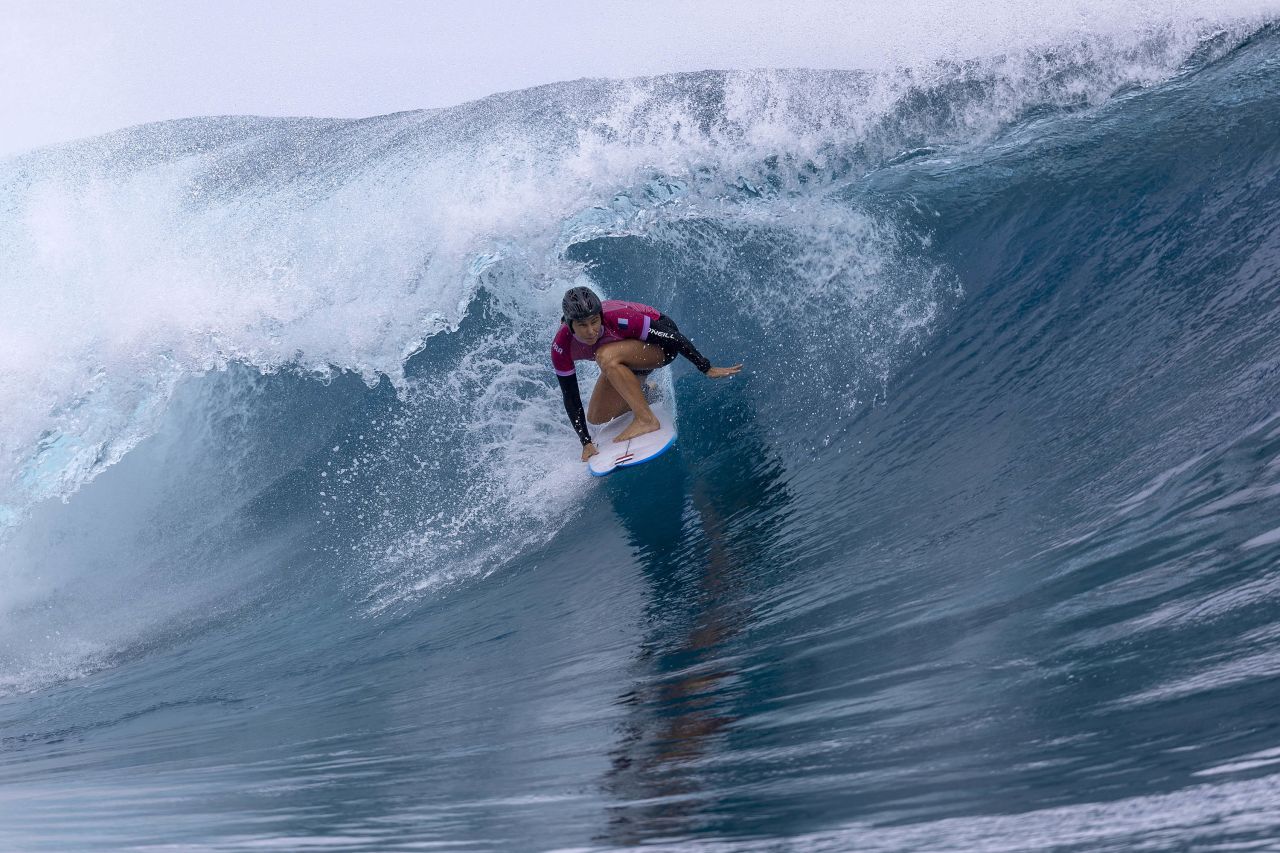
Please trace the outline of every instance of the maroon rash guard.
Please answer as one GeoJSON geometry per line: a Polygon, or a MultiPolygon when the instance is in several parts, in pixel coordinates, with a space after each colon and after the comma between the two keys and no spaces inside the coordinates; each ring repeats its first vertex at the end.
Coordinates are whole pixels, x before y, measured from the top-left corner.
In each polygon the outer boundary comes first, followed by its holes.
{"type": "Polygon", "coordinates": [[[551,349],[551,360],[563,394],[566,411],[583,446],[591,442],[576,376],[575,362],[579,360],[593,360],[598,349],[605,344],[626,339],[636,339],[657,345],[667,354],[666,364],[678,354],[684,355],[703,373],[710,369],[710,363],[678,329],[673,321],[651,306],[618,300],[603,300],[602,305],[602,334],[595,344],[588,345],[573,334],[568,323],[562,323],[554,338],[551,349]]]}

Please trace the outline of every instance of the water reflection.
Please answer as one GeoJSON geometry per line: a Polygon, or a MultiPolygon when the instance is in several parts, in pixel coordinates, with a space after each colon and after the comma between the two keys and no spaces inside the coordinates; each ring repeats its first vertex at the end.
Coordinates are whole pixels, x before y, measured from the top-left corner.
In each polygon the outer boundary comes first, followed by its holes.
{"type": "Polygon", "coordinates": [[[734,725],[750,702],[735,641],[753,619],[747,585],[761,580],[748,566],[769,564],[777,555],[777,526],[784,521],[791,499],[782,481],[783,468],[759,431],[749,404],[725,394],[687,401],[699,414],[682,427],[678,453],[618,477],[609,484],[613,503],[649,582],[648,622],[652,625],[634,658],[632,688],[616,699],[626,710],[601,788],[618,803],[610,807],[602,842],[623,845],[693,832],[715,820],[715,805],[724,790],[717,778],[729,765],[719,760],[730,751],[734,725]]]}

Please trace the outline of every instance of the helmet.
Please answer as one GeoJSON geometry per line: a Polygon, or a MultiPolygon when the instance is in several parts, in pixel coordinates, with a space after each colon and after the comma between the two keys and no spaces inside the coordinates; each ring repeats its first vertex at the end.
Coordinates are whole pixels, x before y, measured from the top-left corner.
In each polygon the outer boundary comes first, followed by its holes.
{"type": "Polygon", "coordinates": [[[597,295],[589,288],[585,286],[577,286],[566,291],[562,303],[562,312],[566,321],[584,320],[594,315],[602,313],[602,304],[597,295]]]}

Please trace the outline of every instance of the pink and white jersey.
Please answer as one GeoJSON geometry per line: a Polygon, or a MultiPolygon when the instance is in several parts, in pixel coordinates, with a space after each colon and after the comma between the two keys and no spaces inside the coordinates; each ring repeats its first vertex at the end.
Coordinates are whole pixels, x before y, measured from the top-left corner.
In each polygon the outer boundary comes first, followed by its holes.
{"type": "Polygon", "coordinates": [[[598,341],[592,345],[585,344],[573,334],[568,324],[562,324],[554,338],[551,349],[551,358],[556,374],[560,376],[571,376],[576,374],[574,363],[578,360],[593,360],[597,349],[604,344],[625,339],[647,340],[652,322],[662,316],[657,309],[643,304],[616,300],[602,300],[602,319],[603,331],[598,341]]]}

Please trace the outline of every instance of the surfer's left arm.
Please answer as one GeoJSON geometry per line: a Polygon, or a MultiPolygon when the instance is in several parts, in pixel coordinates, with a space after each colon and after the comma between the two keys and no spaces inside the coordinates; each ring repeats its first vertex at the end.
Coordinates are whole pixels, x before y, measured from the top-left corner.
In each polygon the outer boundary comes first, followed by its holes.
{"type": "Polygon", "coordinates": [[[681,332],[670,319],[664,315],[653,322],[648,332],[648,340],[673,348],[692,363],[701,372],[711,378],[721,378],[734,375],[742,369],[741,363],[728,367],[713,367],[709,359],[700,353],[688,337],[681,332]]]}

